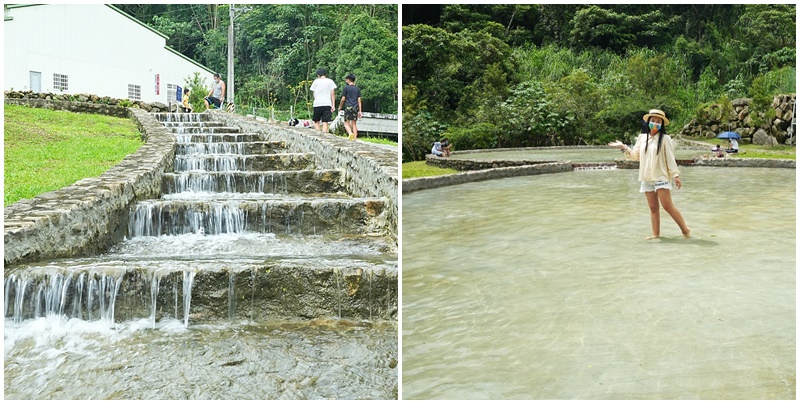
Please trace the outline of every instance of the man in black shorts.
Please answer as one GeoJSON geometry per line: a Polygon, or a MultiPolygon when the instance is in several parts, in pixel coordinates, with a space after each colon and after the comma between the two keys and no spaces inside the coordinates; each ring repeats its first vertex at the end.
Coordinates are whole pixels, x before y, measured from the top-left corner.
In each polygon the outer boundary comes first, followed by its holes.
{"type": "Polygon", "coordinates": [[[326,77],[327,73],[325,69],[321,68],[316,71],[317,77],[309,88],[314,94],[314,100],[313,105],[314,109],[313,116],[314,125],[316,130],[320,130],[320,122],[322,122],[322,132],[328,132],[328,124],[331,120],[334,109],[335,101],[335,88],[337,87],[334,81],[326,77]]]}

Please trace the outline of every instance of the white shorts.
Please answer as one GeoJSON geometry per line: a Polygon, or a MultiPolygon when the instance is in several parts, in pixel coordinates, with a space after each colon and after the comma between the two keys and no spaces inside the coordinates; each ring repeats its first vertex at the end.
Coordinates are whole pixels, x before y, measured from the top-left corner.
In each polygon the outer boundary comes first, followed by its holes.
{"type": "Polygon", "coordinates": [[[648,192],[654,192],[659,189],[664,189],[671,190],[671,183],[667,181],[660,181],[652,182],[642,181],[640,191],[641,193],[648,192]]]}

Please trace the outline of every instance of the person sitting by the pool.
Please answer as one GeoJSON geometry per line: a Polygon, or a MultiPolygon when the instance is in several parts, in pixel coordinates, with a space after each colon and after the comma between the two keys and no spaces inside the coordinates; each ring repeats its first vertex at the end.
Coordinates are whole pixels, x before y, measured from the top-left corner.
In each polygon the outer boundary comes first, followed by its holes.
{"type": "Polygon", "coordinates": [[[739,148],[737,139],[732,138],[730,139],[729,140],[729,149],[726,150],[727,153],[738,153],[738,148],[739,148]]]}
{"type": "Polygon", "coordinates": [[[444,157],[444,151],[443,151],[441,142],[437,141],[433,143],[433,146],[431,152],[434,155],[440,157],[444,157]]]}
{"type": "Polygon", "coordinates": [[[444,138],[441,142],[441,146],[444,156],[445,157],[449,157],[450,154],[451,144],[448,138],[444,138]]]}
{"type": "Polygon", "coordinates": [[[724,151],[721,146],[721,145],[718,144],[713,148],[711,150],[713,153],[714,151],[718,158],[719,157],[724,157],[724,151]]]}

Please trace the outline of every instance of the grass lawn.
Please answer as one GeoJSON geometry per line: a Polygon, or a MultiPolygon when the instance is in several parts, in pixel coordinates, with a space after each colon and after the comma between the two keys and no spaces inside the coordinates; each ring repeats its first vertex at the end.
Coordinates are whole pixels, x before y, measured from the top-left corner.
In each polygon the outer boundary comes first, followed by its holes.
{"type": "Polygon", "coordinates": [[[25,199],[70,185],[81,179],[98,176],[136,150],[142,143],[139,132],[134,122],[129,119],[90,114],[82,114],[12,105],[4,105],[4,207],[21,199],[25,199]]]}
{"type": "Polygon", "coordinates": [[[739,143],[739,153],[737,154],[730,155],[731,157],[748,158],[784,159],[796,159],[796,147],[783,145],[769,146],[746,144],[739,143]]]}
{"type": "Polygon", "coordinates": [[[411,178],[434,176],[457,173],[458,171],[454,169],[446,169],[430,166],[425,163],[425,161],[415,161],[402,164],[402,179],[411,178]]]}
{"type": "MultiPolygon", "coordinates": [[[[385,138],[369,137],[363,137],[359,136],[357,139],[365,142],[395,146],[398,146],[398,143],[389,139],[385,138]]],[[[348,135],[343,132],[343,134],[336,134],[336,136],[341,137],[347,139],[348,135]]]]}
{"type": "MultiPolygon", "coordinates": [[[[739,141],[739,154],[729,154],[728,156],[732,158],[753,158],[776,159],[796,159],[796,146],[778,145],[770,146],[747,144],[739,141]]],[[[719,139],[688,138],[694,140],[709,144],[709,154],[711,146],[718,144],[724,148],[728,148],[728,141],[719,139]]]]}
{"type": "Polygon", "coordinates": [[[394,141],[385,138],[359,137],[358,136],[358,140],[361,140],[367,142],[381,144],[389,145],[394,146],[398,146],[398,143],[394,141]]]}

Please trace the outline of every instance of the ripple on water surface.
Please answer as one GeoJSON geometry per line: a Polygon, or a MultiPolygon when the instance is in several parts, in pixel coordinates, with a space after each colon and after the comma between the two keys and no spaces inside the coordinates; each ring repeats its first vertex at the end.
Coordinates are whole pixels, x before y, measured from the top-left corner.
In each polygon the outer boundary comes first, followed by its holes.
{"type": "Polygon", "coordinates": [[[682,167],[683,189],[673,192],[673,199],[693,231],[693,239],[684,239],[668,214],[661,213],[662,239],[644,240],[651,232],[648,207],[639,189],[636,170],[581,171],[479,182],[412,193],[403,196],[402,314],[403,318],[403,399],[690,399],[795,398],[795,270],[796,264],[795,169],[682,167]]]}
{"type": "Polygon", "coordinates": [[[181,320],[163,319],[154,330],[146,319],[116,324],[50,317],[26,321],[20,324],[6,322],[4,328],[4,386],[6,399],[395,399],[397,394],[397,330],[395,322],[356,322],[341,320],[292,321],[268,323],[207,324],[185,328],[181,320]]]}

